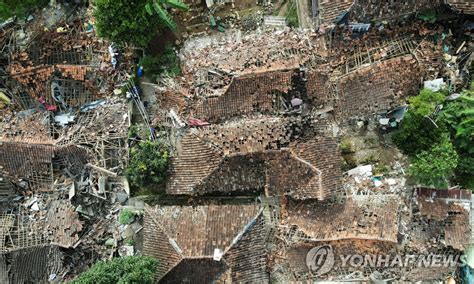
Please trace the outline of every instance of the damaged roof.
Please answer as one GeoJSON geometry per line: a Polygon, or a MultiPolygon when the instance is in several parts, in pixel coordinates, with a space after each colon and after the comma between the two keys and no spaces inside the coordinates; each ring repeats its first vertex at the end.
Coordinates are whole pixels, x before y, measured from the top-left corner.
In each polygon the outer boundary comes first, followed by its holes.
{"type": "Polygon", "coordinates": [[[377,240],[396,243],[398,231],[398,210],[401,202],[399,197],[394,195],[388,195],[384,196],[355,196],[345,199],[343,203],[329,204],[325,204],[290,201],[288,208],[288,217],[284,224],[297,227],[302,232],[312,241],[327,241],[347,239],[377,240]]]}
{"type": "Polygon", "coordinates": [[[474,14],[474,1],[472,0],[446,0],[447,4],[448,4],[453,8],[463,13],[471,15],[474,14]]]}
{"type": "Polygon", "coordinates": [[[246,205],[206,205],[193,207],[189,206],[166,206],[146,207],[144,222],[144,254],[156,257],[159,261],[157,272],[157,279],[166,282],[176,282],[188,277],[192,271],[196,272],[195,279],[206,279],[210,277],[218,277],[226,270],[230,269],[230,275],[235,279],[247,279],[244,277],[266,277],[264,259],[263,242],[263,223],[258,205],[254,204],[246,205]],[[249,274],[239,274],[238,271],[245,267],[245,261],[256,260],[249,274]],[[252,256],[242,263],[236,263],[236,260],[241,261],[240,254],[252,256]],[[253,245],[253,249],[248,247],[253,245]]]}
{"type": "Polygon", "coordinates": [[[201,194],[213,192],[233,192],[260,191],[268,186],[268,193],[274,195],[288,194],[297,198],[311,198],[324,199],[336,193],[340,187],[339,178],[342,174],[338,166],[339,158],[337,142],[333,139],[321,135],[301,140],[303,130],[313,127],[300,120],[274,118],[256,120],[213,126],[191,130],[181,139],[178,148],[178,156],[172,160],[171,169],[171,175],[167,188],[168,194],[201,194]]]}

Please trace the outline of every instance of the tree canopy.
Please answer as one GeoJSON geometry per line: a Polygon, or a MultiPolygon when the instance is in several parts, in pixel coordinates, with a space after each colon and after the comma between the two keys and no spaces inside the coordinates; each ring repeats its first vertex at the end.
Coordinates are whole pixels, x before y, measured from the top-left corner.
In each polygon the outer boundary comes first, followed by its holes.
{"type": "Polygon", "coordinates": [[[88,284],[92,283],[99,284],[113,284],[120,283],[118,284],[141,283],[153,283],[154,274],[158,261],[152,257],[142,256],[128,256],[126,257],[115,258],[109,261],[101,261],[94,264],[91,268],[80,275],[80,276],[71,282],[74,284],[88,284]]]}
{"type": "Polygon", "coordinates": [[[433,186],[437,188],[445,188],[449,187],[449,181],[452,177],[457,166],[459,157],[448,137],[445,135],[440,143],[436,144],[430,149],[427,151],[423,151],[415,156],[412,160],[412,164],[410,166],[410,174],[417,182],[427,186],[433,186]]]}
{"type": "Polygon", "coordinates": [[[162,22],[159,17],[149,15],[144,7],[150,2],[147,0],[96,0],[95,5],[94,16],[96,20],[96,28],[99,36],[107,38],[112,41],[120,44],[129,43],[141,47],[146,47],[150,41],[157,33],[159,28],[163,26],[162,22]]]}
{"type": "Polygon", "coordinates": [[[0,0],[0,22],[5,20],[15,15],[21,17],[26,15],[26,13],[32,10],[37,7],[45,6],[48,2],[48,0],[20,0],[22,1],[14,0],[0,0]]]}
{"type": "Polygon", "coordinates": [[[464,90],[457,99],[448,99],[445,91],[434,92],[429,90],[422,90],[418,96],[410,98],[410,108],[402,122],[401,129],[394,134],[393,141],[403,152],[412,158],[411,175],[417,182],[425,185],[446,188],[449,184],[449,180],[456,174],[455,181],[474,190],[474,101],[473,86],[469,90],[464,90]]]}
{"type": "Polygon", "coordinates": [[[165,146],[159,141],[154,142],[150,141],[142,141],[135,147],[131,148],[129,165],[126,171],[126,175],[132,186],[139,187],[149,184],[156,183],[160,183],[165,179],[169,164],[169,153],[165,146]]]}

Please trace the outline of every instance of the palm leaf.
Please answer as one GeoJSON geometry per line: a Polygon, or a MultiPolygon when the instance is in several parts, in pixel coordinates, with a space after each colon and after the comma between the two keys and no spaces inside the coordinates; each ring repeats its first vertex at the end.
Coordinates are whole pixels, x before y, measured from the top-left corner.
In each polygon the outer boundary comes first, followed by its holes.
{"type": "Polygon", "coordinates": [[[167,5],[185,12],[189,10],[189,7],[184,3],[179,0],[164,0],[164,3],[167,5]]]}
{"type": "Polygon", "coordinates": [[[147,12],[151,17],[153,14],[152,5],[151,7],[150,3],[147,3],[145,6],[145,8],[147,12]]]}
{"type": "Polygon", "coordinates": [[[164,9],[155,1],[153,2],[153,6],[155,10],[158,15],[165,23],[171,30],[176,31],[177,27],[176,24],[169,13],[164,9]]]}

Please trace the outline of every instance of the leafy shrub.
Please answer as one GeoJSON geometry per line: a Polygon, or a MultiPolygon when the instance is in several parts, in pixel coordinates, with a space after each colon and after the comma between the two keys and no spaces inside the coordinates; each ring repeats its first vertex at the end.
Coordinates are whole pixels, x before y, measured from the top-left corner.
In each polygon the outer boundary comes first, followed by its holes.
{"type": "Polygon", "coordinates": [[[435,144],[439,142],[443,133],[446,133],[446,128],[440,122],[437,128],[430,119],[415,113],[409,111],[402,122],[401,127],[397,132],[395,132],[392,138],[396,146],[404,153],[408,155],[414,155],[422,151],[428,150],[435,144]]]}
{"type": "Polygon", "coordinates": [[[445,90],[441,90],[437,92],[434,92],[428,89],[422,89],[420,94],[409,99],[410,105],[410,111],[418,115],[424,116],[432,114],[435,110],[438,105],[444,102],[447,94],[445,90]]]}
{"type": "Polygon", "coordinates": [[[27,13],[31,11],[36,8],[40,8],[46,6],[49,0],[20,0],[22,1],[16,0],[0,0],[0,21],[4,21],[13,16],[23,17],[27,15],[27,13]]]}
{"type": "Polygon", "coordinates": [[[154,142],[148,141],[141,142],[135,147],[130,150],[130,161],[125,173],[130,182],[131,186],[138,187],[153,183],[161,183],[165,179],[169,164],[169,153],[165,146],[159,141],[154,142]]]}
{"type": "Polygon", "coordinates": [[[124,0],[95,0],[95,5],[94,16],[96,20],[96,28],[99,36],[104,37],[119,44],[129,43],[141,47],[146,47],[150,41],[156,34],[158,30],[163,24],[159,17],[148,15],[145,7],[149,1],[147,0],[135,0],[132,2],[124,0]]]}
{"type": "Polygon", "coordinates": [[[474,91],[472,85],[470,89],[463,92],[461,97],[453,101],[448,102],[441,114],[441,118],[447,126],[455,148],[459,156],[459,164],[456,170],[457,178],[458,183],[467,188],[474,190],[474,91]]]}
{"type": "Polygon", "coordinates": [[[83,273],[76,279],[71,282],[74,284],[88,284],[92,283],[97,284],[113,284],[118,283],[122,284],[137,283],[152,283],[153,281],[155,270],[158,264],[157,260],[151,257],[145,256],[126,256],[128,257],[115,258],[109,261],[101,261],[96,263],[87,271],[83,273]]]}
{"type": "Polygon", "coordinates": [[[129,238],[125,240],[125,244],[130,246],[134,246],[135,244],[135,240],[131,239],[133,238],[129,238]]]}
{"type": "Polygon", "coordinates": [[[400,130],[393,134],[393,141],[405,154],[414,155],[420,152],[429,150],[434,144],[439,143],[441,138],[447,131],[446,127],[442,121],[437,121],[436,126],[428,116],[432,115],[435,111],[436,107],[444,101],[446,97],[445,91],[435,92],[427,89],[423,89],[418,96],[413,97],[409,99],[410,107],[402,122],[400,130]]]}
{"type": "Polygon", "coordinates": [[[181,74],[180,62],[172,46],[168,44],[162,54],[157,56],[145,56],[140,60],[140,64],[144,68],[145,74],[154,75],[160,75],[164,73],[167,73],[172,76],[176,76],[181,74]]]}
{"type": "Polygon", "coordinates": [[[453,176],[454,171],[458,164],[459,157],[447,135],[444,135],[441,142],[433,146],[430,150],[421,152],[413,158],[410,168],[410,175],[419,183],[426,186],[433,186],[437,188],[447,188],[449,185],[449,179],[453,176]]]}
{"type": "Polygon", "coordinates": [[[119,216],[119,220],[118,218],[119,223],[123,225],[128,224],[133,220],[136,214],[132,211],[127,209],[123,209],[125,210],[122,210],[119,216]]]}
{"type": "Polygon", "coordinates": [[[340,147],[342,155],[343,154],[354,153],[353,146],[352,142],[349,140],[343,140],[341,143],[340,147]]]}

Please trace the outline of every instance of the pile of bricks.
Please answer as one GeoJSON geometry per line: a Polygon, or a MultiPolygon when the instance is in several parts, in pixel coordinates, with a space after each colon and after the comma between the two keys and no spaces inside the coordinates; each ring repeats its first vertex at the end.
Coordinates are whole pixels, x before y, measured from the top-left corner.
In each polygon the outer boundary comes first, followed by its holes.
{"type": "Polygon", "coordinates": [[[192,115],[197,118],[204,119],[207,121],[214,122],[225,120],[240,115],[249,115],[255,113],[272,113],[273,109],[273,101],[272,94],[278,94],[287,93],[292,85],[292,81],[293,71],[279,71],[277,72],[269,72],[256,74],[235,78],[222,96],[206,99],[198,105],[192,115]]]}

